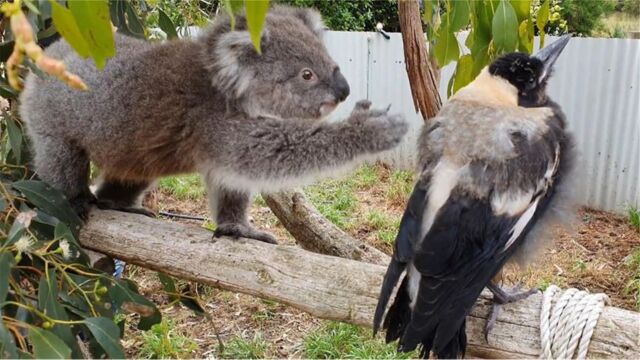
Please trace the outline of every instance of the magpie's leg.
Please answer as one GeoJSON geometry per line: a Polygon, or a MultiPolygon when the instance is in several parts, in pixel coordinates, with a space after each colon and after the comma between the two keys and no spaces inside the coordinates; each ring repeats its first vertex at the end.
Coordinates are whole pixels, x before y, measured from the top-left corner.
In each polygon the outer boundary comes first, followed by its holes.
{"type": "Polygon", "coordinates": [[[526,291],[519,291],[521,286],[517,286],[510,292],[505,291],[493,282],[491,282],[486,286],[493,293],[493,302],[484,330],[485,339],[488,343],[488,335],[494,326],[499,314],[501,310],[501,305],[510,303],[525,299],[539,291],[540,290],[536,288],[526,291]]]}

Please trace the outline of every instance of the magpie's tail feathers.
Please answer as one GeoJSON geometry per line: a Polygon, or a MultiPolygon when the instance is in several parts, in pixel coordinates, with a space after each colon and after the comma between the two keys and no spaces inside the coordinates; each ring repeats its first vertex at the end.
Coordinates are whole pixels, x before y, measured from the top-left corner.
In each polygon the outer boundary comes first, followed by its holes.
{"type": "MultiPolygon", "coordinates": [[[[379,298],[374,317],[373,327],[375,335],[380,328],[385,317],[385,312],[390,299],[399,282],[406,265],[392,258],[384,278],[379,298]]],[[[398,290],[396,297],[401,293],[407,291],[403,291],[404,282],[398,290]]],[[[387,319],[391,315],[393,306],[388,310],[387,319]]],[[[385,324],[384,328],[386,328],[385,324]]]]}
{"type": "Polygon", "coordinates": [[[397,294],[392,305],[389,309],[384,321],[384,328],[386,332],[385,342],[389,343],[402,337],[411,319],[411,310],[410,305],[411,301],[407,291],[408,279],[406,276],[397,292],[397,294]]]}

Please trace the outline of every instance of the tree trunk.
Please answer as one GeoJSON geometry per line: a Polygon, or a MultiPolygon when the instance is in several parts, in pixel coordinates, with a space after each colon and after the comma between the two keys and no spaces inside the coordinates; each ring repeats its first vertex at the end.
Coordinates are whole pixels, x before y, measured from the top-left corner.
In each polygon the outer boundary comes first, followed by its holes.
{"type": "Polygon", "coordinates": [[[438,112],[442,103],[438,90],[439,83],[438,82],[437,69],[431,67],[427,50],[425,36],[423,32],[419,6],[417,1],[413,0],[400,0],[398,3],[399,19],[403,42],[406,67],[414,103],[416,111],[420,111],[425,121],[430,118],[434,117],[438,112]]]}
{"type": "MultiPolygon", "coordinates": [[[[212,233],[204,229],[121,212],[93,210],[88,222],[81,232],[80,241],[84,247],[134,264],[182,278],[285,303],[321,318],[338,320],[360,325],[370,326],[380,287],[385,270],[384,266],[313,253],[291,246],[272,245],[252,240],[212,239],[212,233]]],[[[489,343],[485,342],[482,329],[489,310],[491,295],[484,293],[478,301],[467,321],[467,330],[470,355],[494,358],[536,358],[540,351],[539,330],[540,294],[522,301],[505,305],[489,337],[489,343]]],[[[640,358],[640,346],[638,336],[639,313],[607,306],[598,322],[589,347],[589,357],[615,358],[640,358]]]]}

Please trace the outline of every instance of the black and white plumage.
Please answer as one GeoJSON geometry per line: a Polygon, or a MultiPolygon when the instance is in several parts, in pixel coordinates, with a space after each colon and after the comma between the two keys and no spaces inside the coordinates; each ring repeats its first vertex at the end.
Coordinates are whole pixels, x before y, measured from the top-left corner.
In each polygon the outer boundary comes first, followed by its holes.
{"type": "Polygon", "coordinates": [[[499,58],[481,73],[474,81],[454,95],[422,132],[419,142],[419,164],[421,172],[402,218],[392,260],[385,276],[374,320],[374,331],[385,328],[387,342],[399,339],[399,351],[409,351],[421,346],[421,356],[428,357],[431,351],[439,358],[453,358],[464,355],[466,344],[465,319],[483,289],[525,242],[534,241],[529,233],[554,204],[559,188],[571,166],[572,138],[566,131],[564,116],[559,106],[546,96],[546,86],[553,64],[569,39],[567,35],[531,57],[521,53],[508,54],[499,58]]]}

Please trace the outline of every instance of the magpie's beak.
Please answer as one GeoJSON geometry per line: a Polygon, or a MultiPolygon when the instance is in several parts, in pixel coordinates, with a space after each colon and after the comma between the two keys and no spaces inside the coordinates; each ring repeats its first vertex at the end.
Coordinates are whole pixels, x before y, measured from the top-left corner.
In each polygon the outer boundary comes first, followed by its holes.
{"type": "Polygon", "coordinates": [[[536,58],[542,61],[544,65],[539,81],[541,82],[545,80],[550,74],[554,64],[561,53],[569,41],[572,35],[568,34],[561,37],[557,40],[549,45],[539,50],[534,56],[536,58]]]}

